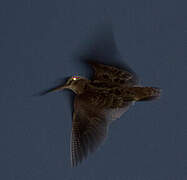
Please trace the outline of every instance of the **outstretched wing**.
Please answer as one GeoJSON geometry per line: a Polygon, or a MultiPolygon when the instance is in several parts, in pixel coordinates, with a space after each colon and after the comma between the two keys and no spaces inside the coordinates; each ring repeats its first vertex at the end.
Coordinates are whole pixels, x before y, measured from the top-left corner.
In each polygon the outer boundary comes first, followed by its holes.
{"type": "Polygon", "coordinates": [[[104,112],[91,105],[87,97],[79,95],[77,95],[75,99],[74,108],[73,120],[72,125],[71,149],[71,160],[72,166],[77,166],[83,159],[87,157],[89,153],[93,153],[102,143],[105,139],[107,134],[108,124],[107,120],[105,118],[104,112]]]}
{"type": "Polygon", "coordinates": [[[137,76],[133,71],[129,69],[130,70],[123,70],[116,67],[111,66],[98,63],[94,61],[88,61],[89,65],[90,63],[91,65],[94,70],[93,82],[95,83],[100,82],[112,83],[116,84],[125,85],[131,86],[129,85],[134,85],[138,84],[138,80],[139,81],[137,76]]]}

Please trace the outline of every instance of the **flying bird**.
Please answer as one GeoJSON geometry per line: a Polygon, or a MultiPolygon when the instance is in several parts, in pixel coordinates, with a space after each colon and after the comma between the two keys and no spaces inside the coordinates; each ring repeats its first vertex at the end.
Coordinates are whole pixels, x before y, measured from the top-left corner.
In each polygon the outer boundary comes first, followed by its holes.
{"type": "Polygon", "coordinates": [[[103,143],[107,136],[109,126],[112,122],[118,118],[135,102],[140,101],[144,101],[153,100],[159,97],[161,90],[155,87],[144,87],[139,85],[138,79],[135,73],[125,70],[109,65],[98,63],[99,62],[90,61],[89,63],[94,71],[93,76],[91,80],[87,78],[79,76],[73,76],[69,78],[65,84],[48,90],[41,93],[42,96],[50,92],[59,91],[66,89],[72,90],[76,95],[74,101],[74,108],[72,125],[71,144],[71,164],[73,167],[78,165],[84,159],[86,159],[89,154],[95,152],[99,146],[103,143]]]}

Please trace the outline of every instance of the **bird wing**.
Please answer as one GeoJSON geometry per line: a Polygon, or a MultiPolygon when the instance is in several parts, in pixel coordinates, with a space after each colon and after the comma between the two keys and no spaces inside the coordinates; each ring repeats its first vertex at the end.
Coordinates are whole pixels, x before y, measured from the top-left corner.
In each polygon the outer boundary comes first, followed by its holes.
{"type": "Polygon", "coordinates": [[[101,82],[112,83],[120,85],[134,85],[138,84],[139,81],[137,76],[133,71],[128,68],[130,70],[123,70],[116,67],[111,66],[103,64],[98,63],[94,61],[88,61],[88,62],[92,67],[94,70],[93,82],[101,82]]]}
{"type": "Polygon", "coordinates": [[[72,166],[76,166],[85,158],[87,158],[88,154],[91,153],[95,152],[96,150],[102,143],[105,139],[107,135],[108,123],[105,117],[104,111],[103,111],[95,106],[95,108],[88,98],[83,95],[77,95],[75,98],[74,106],[74,110],[72,126],[71,143],[71,160],[72,166]]]}
{"type": "Polygon", "coordinates": [[[124,106],[119,108],[114,108],[106,110],[106,117],[109,122],[111,122],[119,118],[127,111],[128,111],[128,110],[133,103],[132,101],[128,101],[130,102],[126,102],[122,105],[124,106]]]}

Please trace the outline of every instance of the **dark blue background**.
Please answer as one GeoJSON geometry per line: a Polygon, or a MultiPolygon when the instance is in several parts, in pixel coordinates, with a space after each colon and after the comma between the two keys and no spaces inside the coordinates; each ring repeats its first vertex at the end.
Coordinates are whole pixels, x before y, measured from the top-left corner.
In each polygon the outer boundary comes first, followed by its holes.
{"type": "MultiPolygon", "coordinates": [[[[116,1],[108,0],[78,0],[28,0],[10,1],[0,0],[0,110],[0,180],[88,180],[187,180],[187,147],[186,143],[187,135],[187,124],[186,113],[187,109],[186,96],[187,88],[186,84],[187,70],[187,17],[185,1],[169,0],[120,0],[116,1]],[[106,22],[112,22],[115,41],[123,59],[139,76],[143,85],[156,86],[163,88],[163,93],[160,100],[151,102],[138,103],[110,127],[108,139],[100,149],[86,161],[76,168],[70,168],[70,147],[69,149],[72,116],[71,111],[71,98],[73,94],[67,91],[37,98],[30,95],[41,90],[52,86],[56,80],[76,74],[88,75],[89,71],[85,66],[78,61],[78,55],[85,54],[100,46],[94,41],[101,39],[100,43],[107,39],[107,30],[102,27],[106,22]],[[95,37],[100,31],[105,33],[99,37],[95,37]]],[[[111,50],[105,43],[101,49],[110,56],[111,50]]]]}

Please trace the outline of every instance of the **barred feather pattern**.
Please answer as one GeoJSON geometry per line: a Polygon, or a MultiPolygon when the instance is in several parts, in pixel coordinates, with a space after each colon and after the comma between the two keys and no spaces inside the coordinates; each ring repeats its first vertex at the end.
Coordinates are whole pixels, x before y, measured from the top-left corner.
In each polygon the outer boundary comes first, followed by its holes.
{"type": "Polygon", "coordinates": [[[107,65],[101,64],[94,62],[89,62],[89,63],[92,67],[94,70],[93,82],[109,82],[114,84],[118,84],[120,85],[125,84],[129,86],[131,86],[139,83],[139,80],[136,74],[128,67],[129,71],[120,69],[116,67],[107,65]]]}
{"type": "Polygon", "coordinates": [[[91,109],[85,107],[85,105],[90,106],[84,102],[80,100],[81,98],[82,97],[78,96],[75,101],[75,105],[76,109],[75,109],[73,118],[72,127],[71,149],[71,161],[72,167],[77,166],[80,162],[81,164],[82,160],[87,158],[88,154],[95,152],[98,148],[104,141],[107,135],[108,123],[104,116],[99,110],[95,108],[91,108],[91,109]]]}

